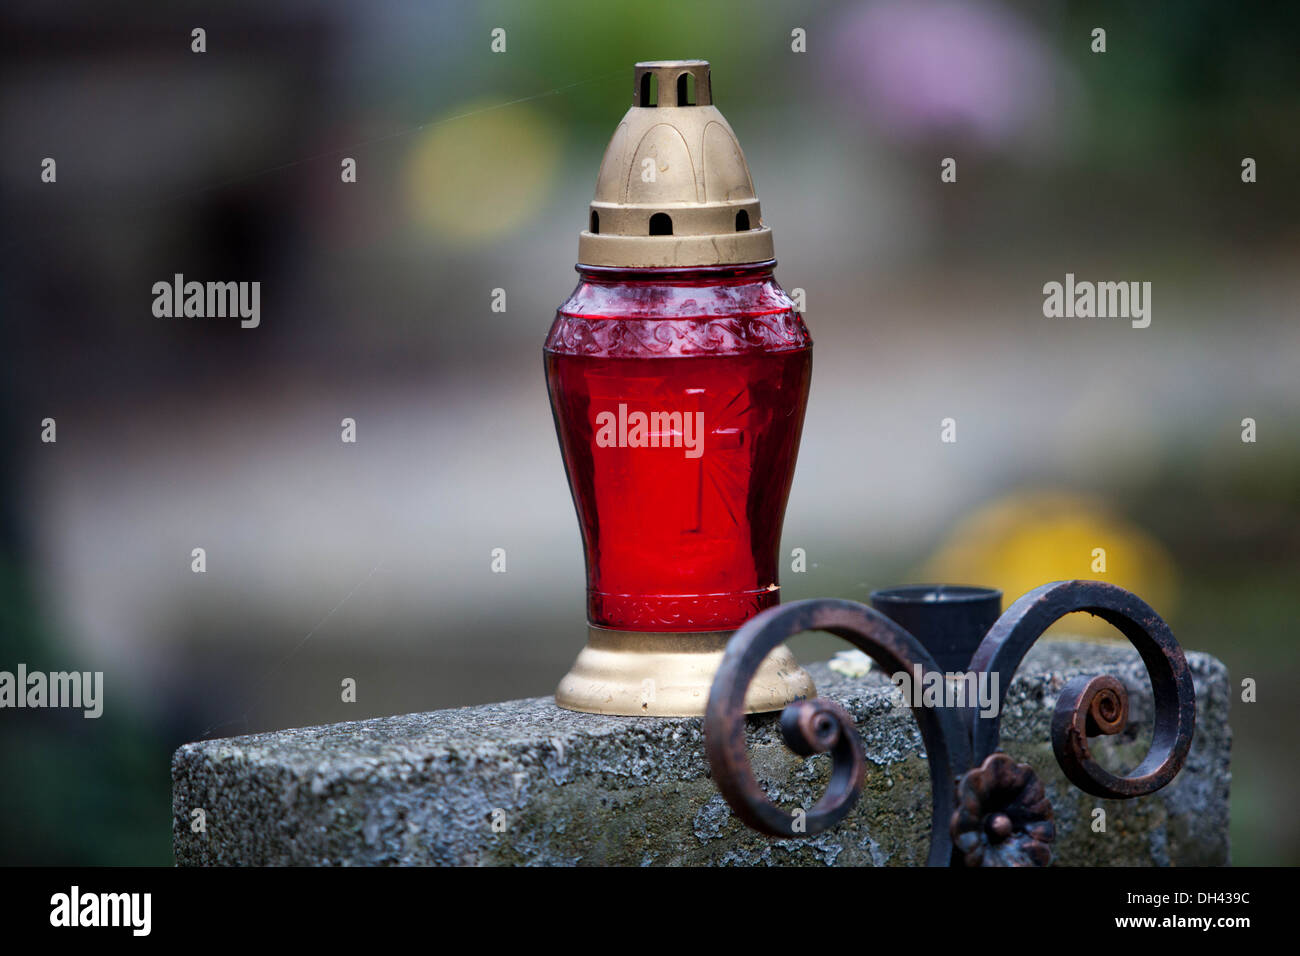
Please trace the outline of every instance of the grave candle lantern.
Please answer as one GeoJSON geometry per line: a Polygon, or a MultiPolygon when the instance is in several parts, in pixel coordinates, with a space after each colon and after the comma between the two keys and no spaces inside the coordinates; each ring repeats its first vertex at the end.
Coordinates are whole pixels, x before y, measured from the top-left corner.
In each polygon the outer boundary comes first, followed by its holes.
{"type": "MultiPolygon", "coordinates": [[[[580,233],[577,289],[559,309],[544,348],[546,376],[558,437],[579,521],[587,569],[588,642],[555,694],[561,708],[611,714],[678,716],[703,714],[715,671],[731,633],[755,614],[779,602],[777,554],[809,390],[812,342],[802,319],[774,278],[773,244],[742,152],[730,126],[712,103],[709,65],[702,60],[636,63],[633,104],[614,133],[601,164],[587,229],[580,233]]],[[[783,645],[767,656],[745,698],[748,712],[769,711],[815,693],[812,682],[783,645]]]]}

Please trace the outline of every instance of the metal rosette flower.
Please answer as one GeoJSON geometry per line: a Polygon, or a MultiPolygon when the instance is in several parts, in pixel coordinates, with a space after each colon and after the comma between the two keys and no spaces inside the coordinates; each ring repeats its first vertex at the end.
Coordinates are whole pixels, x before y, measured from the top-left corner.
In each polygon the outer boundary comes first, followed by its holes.
{"type": "MultiPolygon", "coordinates": [[[[855,601],[814,599],[777,606],[760,613],[739,629],[730,641],[712,687],[704,723],[705,747],[715,783],[738,817],[752,828],[776,837],[811,836],[832,827],[847,815],[861,795],[865,774],[863,744],[850,715],[839,705],[826,699],[802,700],[787,705],[780,718],[786,744],[801,757],[829,752],[833,763],[827,790],[795,827],[795,817],[771,803],[755,778],[746,750],[744,701],[747,689],[767,654],[791,636],[809,630],[826,631],[860,648],[888,673],[913,670],[918,664],[925,672],[937,669],[932,657],[915,637],[880,613],[855,601]]],[[[969,765],[969,740],[956,712],[948,708],[912,707],[929,758],[932,798],[932,840],[928,864],[946,867],[951,859],[949,824],[954,810],[954,778],[969,765]]]]}
{"type": "Polygon", "coordinates": [[[1028,764],[1020,763],[1003,753],[989,755],[980,766],[964,773],[957,786],[958,806],[951,819],[950,827],[954,848],[965,866],[1045,866],[1051,861],[1051,845],[1055,838],[1052,806],[1042,783],[1028,764]]]}

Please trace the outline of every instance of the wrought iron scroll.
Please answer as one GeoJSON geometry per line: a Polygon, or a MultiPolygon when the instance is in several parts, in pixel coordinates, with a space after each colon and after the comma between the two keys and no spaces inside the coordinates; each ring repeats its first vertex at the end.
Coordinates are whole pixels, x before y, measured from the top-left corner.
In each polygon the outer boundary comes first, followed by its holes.
{"type": "MultiPolygon", "coordinates": [[[[1074,678],[1060,691],[1050,730],[1056,758],[1068,780],[1088,793],[1108,798],[1130,798],[1153,793],[1169,783],[1183,766],[1192,740],[1196,706],[1192,677],[1182,650],[1163,620],[1135,594],[1102,582],[1078,580],[1046,584],[1022,596],[995,622],[974,654],[969,670],[998,674],[999,702],[994,716],[981,716],[975,703],[966,708],[913,706],[929,761],[932,796],[932,834],[928,865],[1047,865],[1054,833],[1051,805],[1035,772],[999,751],[1000,713],[1011,679],[1030,648],[1053,622],[1073,611],[1091,612],[1115,626],[1137,648],[1151,680],[1155,713],[1151,747],[1139,766],[1126,775],[1113,775],[1092,758],[1088,737],[1122,732],[1127,724],[1129,698],[1122,682],[1110,675],[1074,678]]],[[[827,631],[867,653],[886,673],[938,670],[933,658],[917,638],[882,614],[854,601],[813,598],[779,606],[757,615],[732,637],[713,685],[704,721],[705,747],[716,784],[739,818],[752,828],[774,837],[807,837],[833,827],[847,815],[861,795],[865,776],[864,746],[850,715],[838,704],[822,698],[792,702],[780,716],[786,744],[801,757],[828,752],[833,763],[827,791],[800,820],[770,802],[754,776],[745,745],[745,693],[761,662],[773,648],[796,634],[809,630],[827,631]]]]}

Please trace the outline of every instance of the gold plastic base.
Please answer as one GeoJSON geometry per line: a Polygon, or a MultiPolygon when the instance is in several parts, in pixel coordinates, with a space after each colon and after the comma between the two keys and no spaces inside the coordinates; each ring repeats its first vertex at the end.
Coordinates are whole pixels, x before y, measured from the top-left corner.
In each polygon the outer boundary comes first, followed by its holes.
{"type": "MultiPolygon", "coordinates": [[[[702,716],[705,712],[712,682],[733,631],[678,633],[640,632],[615,630],[588,625],[588,643],[558,687],[554,698],[561,708],[582,712],[629,716],[702,716]]],[[[746,700],[747,714],[780,710],[798,698],[812,698],[817,694],[811,677],[798,665],[790,651],[782,644],[767,656],[750,685],[746,700]]]]}

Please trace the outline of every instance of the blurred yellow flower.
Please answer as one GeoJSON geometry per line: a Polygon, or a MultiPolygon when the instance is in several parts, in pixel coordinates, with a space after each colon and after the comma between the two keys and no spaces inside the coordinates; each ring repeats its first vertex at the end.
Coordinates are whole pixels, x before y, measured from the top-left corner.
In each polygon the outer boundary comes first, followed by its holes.
{"type": "Polygon", "coordinates": [[[459,106],[425,130],[409,155],[405,179],[413,219],[443,238],[458,241],[489,241],[534,217],[547,197],[561,156],[561,138],[552,120],[527,104],[503,105],[473,100],[459,106]]]}
{"type": "MultiPolygon", "coordinates": [[[[1030,589],[1055,580],[1082,578],[1103,580],[1135,592],[1165,618],[1173,612],[1177,589],[1177,573],[1172,558],[1158,541],[1093,498],[1051,491],[1031,491],[1004,498],[982,507],[960,523],[949,538],[925,564],[921,576],[928,581],[998,587],[1004,592],[1004,608],[1030,589]]],[[[1051,635],[1124,640],[1110,625],[1090,615],[1073,613],[1052,627],[1051,635]]]]}

